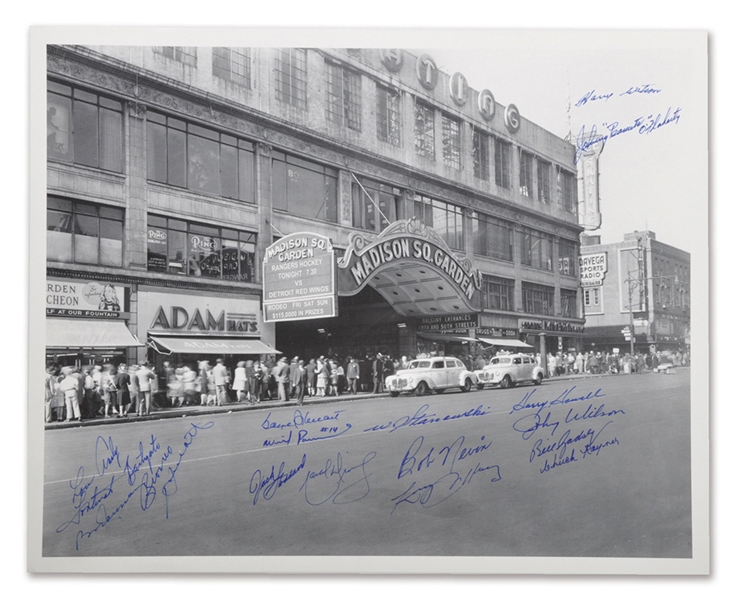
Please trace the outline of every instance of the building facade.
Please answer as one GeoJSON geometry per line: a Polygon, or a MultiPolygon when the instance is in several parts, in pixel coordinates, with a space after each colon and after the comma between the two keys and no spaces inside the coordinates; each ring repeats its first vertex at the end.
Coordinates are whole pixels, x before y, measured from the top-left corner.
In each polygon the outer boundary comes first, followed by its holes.
{"type": "Polygon", "coordinates": [[[633,341],[635,352],[678,351],[688,350],[690,342],[690,253],[658,241],[653,231],[636,231],[624,235],[624,241],[608,244],[600,244],[600,236],[582,236],[580,264],[583,300],[586,320],[586,349],[611,351],[617,347],[621,353],[630,352],[633,341]]]}
{"type": "Polygon", "coordinates": [[[578,273],[579,237],[575,147],[522,117],[514,105],[497,105],[491,90],[472,90],[461,73],[441,73],[430,55],[416,56],[404,50],[260,48],[49,46],[48,55],[47,359],[74,361],[190,359],[202,354],[261,355],[277,351],[294,355],[454,352],[487,344],[558,349],[581,346],[584,320],[578,273]],[[263,262],[266,249],[283,237],[307,231],[330,239],[336,252],[340,289],[333,318],[267,321],[263,309],[263,262]]]}

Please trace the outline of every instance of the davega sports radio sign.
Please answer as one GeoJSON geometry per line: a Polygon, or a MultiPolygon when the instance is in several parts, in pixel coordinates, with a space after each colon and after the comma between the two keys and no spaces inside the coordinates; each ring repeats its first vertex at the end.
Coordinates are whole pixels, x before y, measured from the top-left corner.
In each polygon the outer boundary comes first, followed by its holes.
{"type": "Polygon", "coordinates": [[[608,269],[607,262],[607,253],[603,252],[597,254],[581,255],[579,258],[579,267],[581,286],[585,288],[602,286],[605,275],[608,269]]]}

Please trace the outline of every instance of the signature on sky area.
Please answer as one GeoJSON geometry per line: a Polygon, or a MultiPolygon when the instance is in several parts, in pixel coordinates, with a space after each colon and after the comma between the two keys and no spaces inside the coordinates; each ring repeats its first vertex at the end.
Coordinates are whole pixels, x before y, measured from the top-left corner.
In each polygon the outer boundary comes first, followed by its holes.
{"type": "Polygon", "coordinates": [[[603,101],[606,102],[612,98],[617,97],[639,95],[656,95],[663,91],[650,84],[645,84],[641,85],[633,86],[622,92],[618,93],[607,91],[602,93],[594,89],[587,92],[574,104],[578,108],[590,103],[603,101]]]}

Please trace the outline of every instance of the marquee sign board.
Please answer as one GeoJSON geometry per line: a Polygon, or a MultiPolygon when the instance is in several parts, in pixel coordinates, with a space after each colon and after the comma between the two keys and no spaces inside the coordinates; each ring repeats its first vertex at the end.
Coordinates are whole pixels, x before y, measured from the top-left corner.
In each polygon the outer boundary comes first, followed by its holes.
{"type": "Polygon", "coordinates": [[[337,288],[334,249],[330,238],[307,231],[288,235],[278,240],[266,249],[263,264],[263,299],[264,321],[269,322],[299,320],[332,317],[337,316],[337,288]]]}

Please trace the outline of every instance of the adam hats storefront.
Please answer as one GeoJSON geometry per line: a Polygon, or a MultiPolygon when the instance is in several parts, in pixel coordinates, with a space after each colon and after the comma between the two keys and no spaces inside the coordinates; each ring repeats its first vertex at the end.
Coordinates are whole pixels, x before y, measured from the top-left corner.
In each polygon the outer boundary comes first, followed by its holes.
{"type": "Polygon", "coordinates": [[[146,339],[149,347],[149,360],[156,362],[169,359],[173,362],[188,362],[218,356],[248,356],[256,358],[279,353],[273,345],[273,327],[264,328],[259,297],[244,298],[231,295],[209,295],[183,290],[174,292],[155,290],[141,286],[138,293],[138,334],[140,339],[146,339]]]}

